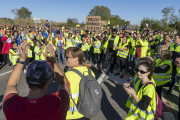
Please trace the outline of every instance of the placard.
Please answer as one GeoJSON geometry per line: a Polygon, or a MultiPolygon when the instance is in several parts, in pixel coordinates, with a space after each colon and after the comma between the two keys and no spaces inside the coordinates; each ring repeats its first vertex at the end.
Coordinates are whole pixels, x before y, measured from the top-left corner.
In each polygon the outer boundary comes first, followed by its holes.
{"type": "Polygon", "coordinates": [[[100,33],[102,32],[105,24],[105,21],[101,21],[101,16],[87,16],[86,19],[85,30],[94,31],[100,33]]]}

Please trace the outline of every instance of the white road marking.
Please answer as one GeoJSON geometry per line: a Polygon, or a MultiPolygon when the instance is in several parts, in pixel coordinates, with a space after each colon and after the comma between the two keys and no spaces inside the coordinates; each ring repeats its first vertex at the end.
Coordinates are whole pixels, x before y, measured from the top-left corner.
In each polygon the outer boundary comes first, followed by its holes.
{"type": "Polygon", "coordinates": [[[2,76],[6,74],[10,73],[14,70],[10,70],[10,71],[0,74],[0,76],[2,76]]]}

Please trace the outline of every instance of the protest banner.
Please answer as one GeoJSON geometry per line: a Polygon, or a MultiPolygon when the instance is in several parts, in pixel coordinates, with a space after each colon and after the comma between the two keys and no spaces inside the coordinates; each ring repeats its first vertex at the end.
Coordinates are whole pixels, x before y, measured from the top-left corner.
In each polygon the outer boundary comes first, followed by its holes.
{"type": "Polygon", "coordinates": [[[101,33],[103,30],[105,24],[108,24],[104,22],[106,21],[101,21],[101,16],[87,16],[86,19],[85,30],[93,31],[101,33]]]}

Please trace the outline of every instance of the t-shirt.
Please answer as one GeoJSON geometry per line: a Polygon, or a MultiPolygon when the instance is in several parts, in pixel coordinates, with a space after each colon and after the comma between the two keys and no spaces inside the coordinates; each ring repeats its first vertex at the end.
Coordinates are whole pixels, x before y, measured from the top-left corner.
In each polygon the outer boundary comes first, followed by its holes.
{"type": "Polygon", "coordinates": [[[27,100],[26,97],[22,97],[17,95],[17,94],[12,93],[6,96],[6,97],[3,101],[3,111],[7,119],[8,120],[65,120],[69,103],[69,96],[66,90],[59,90],[58,92],[54,93],[51,95],[47,95],[47,94],[42,97],[38,99],[31,100],[27,100]]]}
{"type": "Polygon", "coordinates": [[[61,39],[58,39],[57,45],[60,50],[63,46],[64,44],[64,42],[63,38],[59,38],[61,39]]]}
{"type": "Polygon", "coordinates": [[[114,45],[114,41],[116,36],[112,36],[109,40],[108,47],[108,49],[113,49],[114,45]]]}
{"type": "Polygon", "coordinates": [[[141,56],[141,45],[138,45],[136,51],[136,55],[135,56],[136,58],[140,58],[141,56]]]}

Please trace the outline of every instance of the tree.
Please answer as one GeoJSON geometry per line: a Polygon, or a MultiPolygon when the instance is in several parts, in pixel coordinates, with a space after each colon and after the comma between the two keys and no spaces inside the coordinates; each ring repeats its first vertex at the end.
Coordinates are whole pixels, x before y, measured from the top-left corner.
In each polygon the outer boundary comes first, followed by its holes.
{"type": "Polygon", "coordinates": [[[31,16],[32,12],[27,9],[29,8],[21,7],[21,9],[13,9],[10,11],[16,15],[15,19],[16,17],[16,19],[19,18],[25,18],[23,19],[31,18],[31,16]]]}
{"type": "Polygon", "coordinates": [[[88,15],[89,16],[101,16],[101,20],[107,20],[111,18],[111,13],[110,9],[106,6],[96,6],[92,9],[91,10],[88,15]]]}
{"type": "Polygon", "coordinates": [[[144,23],[149,23],[150,19],[148,18],[143,18],[143,20],[141,20],[140,27],[140,29],[142,29],[146,28],[146,24],[144,23]]]}

